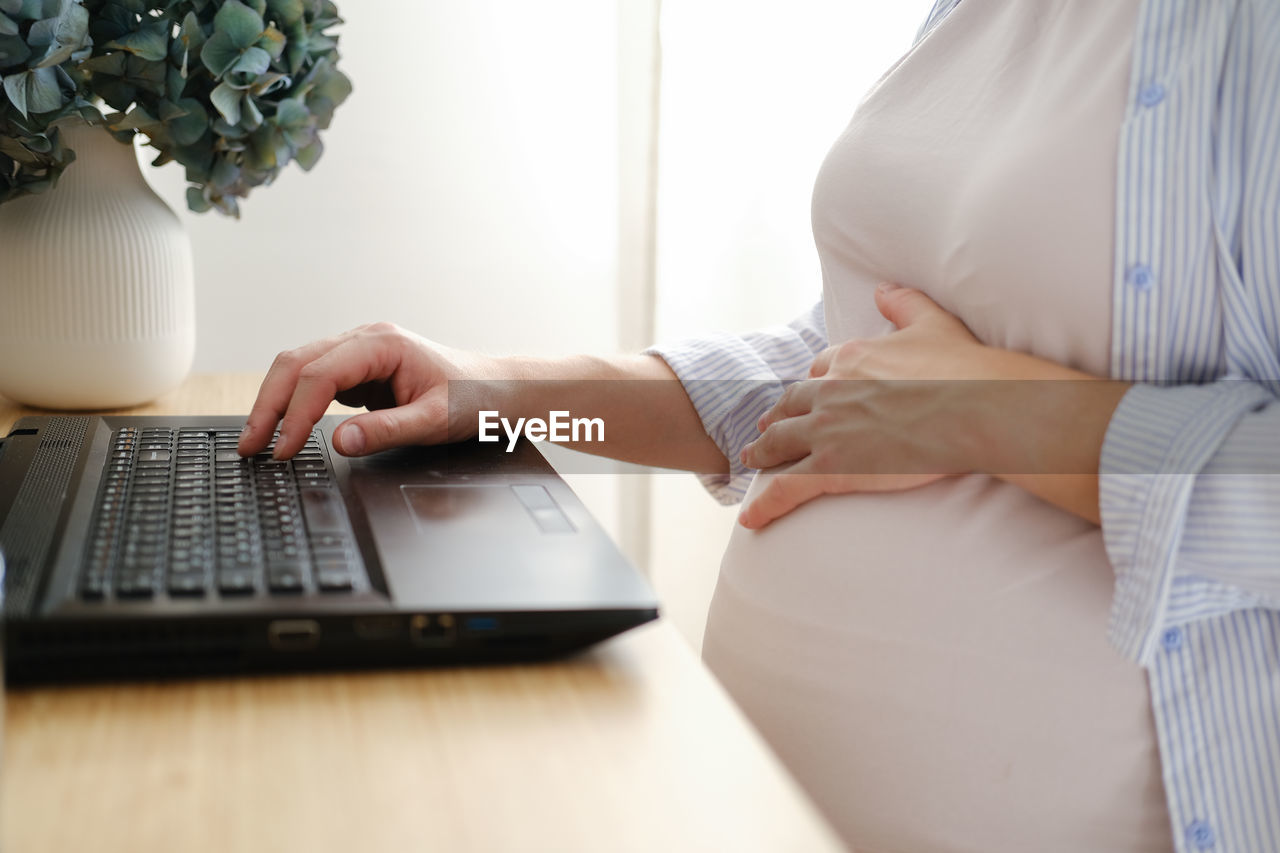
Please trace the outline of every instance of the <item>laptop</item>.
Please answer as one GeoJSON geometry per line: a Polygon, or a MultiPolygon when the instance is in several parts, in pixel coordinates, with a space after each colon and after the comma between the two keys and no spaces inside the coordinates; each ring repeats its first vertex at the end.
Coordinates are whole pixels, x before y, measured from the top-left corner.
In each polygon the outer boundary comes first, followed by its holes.
{"type": "Polygon", "coordinates": [[[95,416],[24,417],[0,444],[0,548],[6,567],[4,603],[7,679],[17,683],[541,659],[569,653],[658,617],[655,594],[534,445],[475,442],[399,449],[351,460],[331,450],[337,416],[321,420],[296,458],[277,462],[266,452],[245,460],[235,451],[243,418],[95,416]]]}

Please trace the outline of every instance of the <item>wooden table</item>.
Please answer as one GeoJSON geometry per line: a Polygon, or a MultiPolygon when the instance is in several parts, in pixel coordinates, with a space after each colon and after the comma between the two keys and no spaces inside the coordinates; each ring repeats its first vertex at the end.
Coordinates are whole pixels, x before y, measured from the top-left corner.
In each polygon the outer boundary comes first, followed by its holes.
{"type": "MultiPolygon", "coordinates": [[[[568,660],[540,665],[210,680],[192,682],[9,690],[5,717],[0,842],[9,853],[263,851],[736,851],[821,851],[841,849],[835,837],[674,629],[661,622],[632,631],[568,660]]],[[[148,414],[242,414],[248,411],[259,376],[195,376],[182,388],[137,412],[148,414]]],[[[25,411],[0,399],[0,436],[25,411]]]]}

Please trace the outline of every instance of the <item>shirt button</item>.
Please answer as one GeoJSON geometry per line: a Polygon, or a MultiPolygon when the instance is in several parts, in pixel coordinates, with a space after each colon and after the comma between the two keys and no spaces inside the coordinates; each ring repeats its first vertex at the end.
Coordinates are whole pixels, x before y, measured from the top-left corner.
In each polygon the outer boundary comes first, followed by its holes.
{"type": "Polygon", "coordinates": [[[1216,841],[1216,837],[1212,827],[1207,822],[1200,820],[1194,820],[1186,827],[1186,837],[1189,843],[1202,851],[1213,847],[1216,841]]]}
{"type": "Polygon", "coordinates": [[[1165,650],[1171,652],[1179,650],[1183,644],[1183,633],[1180,628],[1174,627],[1166,630],[1162,636],[1162,645],[1165,650]]]}
{"type": "Polygon", "coordinates": [[[1154,282],[1154,273],[1149,265],[1138,263],[1130,266],[1126,272],[1125,279],[1128,284],[1139,291],[1145,291],[1150,289],[1154,282]]]}
{"type": "Polygon", "coordinates": [[[1166,90],[1162,84],[1153,82],[1145,85],[1138,93],[1138,102],[1141,106],[1149,108],[1157,105],[1163,101],[1166,95],[1166,90]]]}

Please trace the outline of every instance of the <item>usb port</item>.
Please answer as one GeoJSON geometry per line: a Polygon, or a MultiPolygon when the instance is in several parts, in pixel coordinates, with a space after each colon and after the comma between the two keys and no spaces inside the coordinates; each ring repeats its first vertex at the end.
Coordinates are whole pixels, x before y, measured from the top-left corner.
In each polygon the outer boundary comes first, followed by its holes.
{"type": "Polygon", "coordinates": [[[490,632],[498,630],[499,626],[499,621],[497,617],[493,616],[471,616],[465,618],[463,624],[465,630],[469,632],[490,632]]]}

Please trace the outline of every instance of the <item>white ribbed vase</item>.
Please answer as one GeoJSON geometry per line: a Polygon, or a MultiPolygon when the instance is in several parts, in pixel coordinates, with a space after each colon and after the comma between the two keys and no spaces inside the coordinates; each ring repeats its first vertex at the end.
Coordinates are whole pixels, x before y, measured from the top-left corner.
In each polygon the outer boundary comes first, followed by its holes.
{"type": "Polygon", "coordinates": [[[195,341],[194,282],[191,243],[177,215],[155,194],[142,176],[133,147],[115,141],[104,129],[78,124],[61,128],[67,144],[77,155],[54,190],[0,204],[0,395],[33,406],[60,409],[114,408],[144,403],[179,385],[191,370],[195,341]]]}

